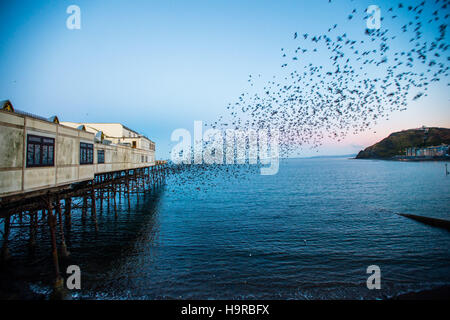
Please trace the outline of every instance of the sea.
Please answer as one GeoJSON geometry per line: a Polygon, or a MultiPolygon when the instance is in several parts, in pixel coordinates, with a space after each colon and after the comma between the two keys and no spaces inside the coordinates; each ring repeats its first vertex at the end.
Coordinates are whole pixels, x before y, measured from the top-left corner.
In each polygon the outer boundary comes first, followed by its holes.
{"type": "MultiPolygon", "coordinates": [[[[74,209],[70,228],[64,227],[70,257],[61,262],[61,273],[65,278],[67,265],[78,265],[81,271],[81,290],[67,290],[70,299],[359,299],[386,299],[400,294],[431,289],[450,284],[450,232],[405,218],[397,213],[407,213],[450,220],[450,175],[446,175],[444,162],[408,162],[343,158],[282,159],[277,175],[261,175],[258,168],[236,167],[223,170],[194,169],[169,175],[164,184],[131,200],[131,210],[123,198],[116,213],[104,203],[102,212],[97,204],[97,229],[89,214],[83,220],[79,209],[74,209]],[[367,268],[376,265],[380,271],[380,289],[368,289],[367,282],[372,273],[367,268]]],[[[53,273],[48,227],[44,222],[39,228],[36,249],[31,253],[28,247],[28,227],[18,225],[12,231],[10,247],[11,261],[0,269],[0,279],[7,279],[1,287],[13,293],[25,290],[28,298],[51,296],[53,273]]]]}

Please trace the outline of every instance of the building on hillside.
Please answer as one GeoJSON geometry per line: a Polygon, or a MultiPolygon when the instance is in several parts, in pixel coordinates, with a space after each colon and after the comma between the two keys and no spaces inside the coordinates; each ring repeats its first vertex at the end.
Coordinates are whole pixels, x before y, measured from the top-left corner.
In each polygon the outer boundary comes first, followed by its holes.
{"type": "Polygon", "coordinates": [[[444,144],[439,146],[421,147],[414,147],[406,148],[405,151],[405,155],[408,157],[443,157],[449,154],[449,145],[444,145],[444,144]]]}

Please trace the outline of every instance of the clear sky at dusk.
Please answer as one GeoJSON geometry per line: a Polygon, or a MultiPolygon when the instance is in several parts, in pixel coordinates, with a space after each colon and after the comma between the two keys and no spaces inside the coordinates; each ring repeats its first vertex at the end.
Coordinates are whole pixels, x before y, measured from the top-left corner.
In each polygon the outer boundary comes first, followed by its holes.
{"type": "MultiPolygon", "coordinates": [[[[16,108],[43,116],[58,115],[61,121],[91,122],[120,122],[146,135],[157,143],[157,158],[168,158],[171,147],[170,136],[173,130],[180,128],[192,129],[194,120],[213,121],[227,112],[225,107],[248,88],[248,74],[260,74],[267,79],[280,73],[280,48],[292,45],[293,33],[324,33],[332,23],[342,24],[343,31],[364,33],[365,23],[361,18],[363,10],[370,4],[378,4],[383,13],[393,1],[333,1],[330,5],[327,0],[303,1],[99,1],[2,1],[0,7],[0,99],[10,99],[16,108]],[[81,7],[81,30],[66,29],[67,8],[71,3],[81,7]],[[346,18],[353,8],[358,8],[359,15],[349,23],[346,18]]],[[[302,155],[355,153],[384,137],[391,132],[423,125],[450,127],[448,78],[431,85],[427,97],[410,103],[406,111],[396,112],[387,120],[382,120],[374,129],[356,136],[350,136],[338,144],[328,140],[317,150],[304,149],[302,155]]]]}

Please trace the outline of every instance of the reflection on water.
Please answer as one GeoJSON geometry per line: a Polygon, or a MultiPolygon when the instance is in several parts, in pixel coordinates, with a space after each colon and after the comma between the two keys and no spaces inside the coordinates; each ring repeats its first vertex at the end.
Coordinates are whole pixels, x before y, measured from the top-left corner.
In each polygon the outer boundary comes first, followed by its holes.
{"type": "MultiPolygon", "coordinates": [[[[282,162],[278,176],[266,176],[242,172],[246,179],[232,177],[225,171],[210,175],[207,185],[204,178],[187,182],[180,176],[170,177],[165,187],[132,202],[132,209],[128,211],[126,200],[119,205],[117,216],[106,208],[97,214],[99,231],[95,233],[95,225],[91,219],[81,220],[81,214],[74,214],[71,229],[66,231],[67,243],[71,256],[64,264],[78,264],[82,271],[82,290],[73,294],[75,298],[123,299],[198,298],[296,298],[382,298],[400,293],[450,284],[450,233],[398,216],[396,211],[449,219],[450,178],[445,176],[442,162],[406,163],[383,161],[336,159],[303,159],[282,162]],[[368,290],[366,268],[373,264],[380,266],[382,275],[381,290],[368,290]]],[[[27,233],[15,228],[11,252],[14,256],[14,270],[3,270],[2,275],[18,279],[35,292],[47,292],[52,273],[48,232],[40,232],[37,241],[39,245],[34,257],[27,255],[27,233]]]]}
{"type": "MultiPolygon", "coordinates": [[[[71,255],[60,262],[60,268],[64,277],[67,266],[73,264],[80,266],[82,274],[82,291],[72,292],[72,297],[79,297],[83,291],[89,292],[88,296],[92,298],[96,291],[100,291],[111,286],[122,286],[121,280],[127,278],[121,274],[114,275],[114,269],[125,263],[129,257],[136,253],[136,246],[140,243],[152,243],[158,232],[157,209],[163,189],[159,188],[141,195],[139,199],[135,197],[131,203],[131,210],[128,210],[128,204],[126,200],[119,201],[115,212],[113,205],[108,207],[105,200],[103,212],[97,207],[97,223],[91,218],[89,210],[86,216],[81,215],[81,210],[72,209],[71,225],[64,225],[65,239],[71,255]],[[112,277],[109,284],[103,280],[112,277]]],[[[27,224],[12,230],[10,248],[13,255],[12,260],[6,266],[2,266],[1,277],[4,283],[2,287],[2,292],[17,291],[18,297],[32,298],[27,291],[28,288],[40,295],[48,296],[51,292],[51,284],[54,279],[54,271],[50,255],[51,249],[48,226],[44,220],[38,230],[36,241],[37,245],[32,252],[28,246],[29,232],[27,224]]],[[[74,199],[74,204],[83,201],[80,199],[74,199]]],[[[13,293],[11,297],[17,297],[13,293]]]]}

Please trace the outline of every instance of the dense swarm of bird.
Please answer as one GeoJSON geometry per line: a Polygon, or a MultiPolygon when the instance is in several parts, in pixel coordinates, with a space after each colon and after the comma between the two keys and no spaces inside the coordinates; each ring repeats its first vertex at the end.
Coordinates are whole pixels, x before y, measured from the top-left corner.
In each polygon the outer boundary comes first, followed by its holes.
{"type": "Polygon", "coordinates": [[[208,192],[217,188],[223,188],[225,179],[231,188],[235,184],[240,184],[245,181],[250,181],[254,176],[259,174],[261,165],[242,164],[238,165],[216,164],[179,164],[169,163],[166,168],[166,180],[165,187],[166,191],[174,197],[192,197],[192,199],[198,199],[198,194],[207,194],[208,192]],[[181,187],[182,192],[179,191],[181,187]]]}
{"type": "Polygon", "coordinates": [[[251,129],[272,128],[280,129],[281,135],[280,142],[284,156],[296,148],[305,145],[318,147],[326,137],[339,141],[351,133],[355,134],[369,130],[382,118],[388,118],[392,112],[405,110],[410,102],[426,96],[429,85],[442,80],[448,80],[450,56],[445,55],[449,46],[446,33],[450,7],[450,0],[419,0],[414,6],[410,0],[407,4],[400,3],[386,10],[379,29],[367,29],[365,20],[370,18],[367,12],[358,12],[356,8],[349,13],[347,23],[343,28],[334,23],[322,34],[294,33],[293,39],[294,45],[293,49],[281,48],[283,76],[274,76],[268,81],[261,84],[261,75],[256,76],[250,75],[248,80],[251,89],[241,94],[236,101],[227,106],[231,116],[221,118],[211,126],[218,128],[251,129]],[[348,33],[359,30],[364,37],[352,38],[348,33]],[[356,19],[359,13],[362,19],[356,19]]]}
{"type": "MultiPolygon", "coordinates": [[[[346,25],[331,24],[323,34],[293,32],[293,48],[281,48],[281,75],[273,76],[267,81],[260,75],[248,75],[249,88],[225,108],[229,111],[209,126],[220,130],[277,129],[280,133],[280,148],[283,157],[303,146],[318,147],[326,137],[339,142],[348,135],[370,130],[382,119],[388,119],[392,112],[405,110],[410,102],[427,96],[428,87],[434,82],[448,81],[449,67],[447,24],[450,10],[450,0],[421,0],[396,3],[382,12],[381,29],[366,29],[366,20],[371,18],[368,13],[354,8],[343,20],[346,25]],[[356,37],[349,34],[356,32],[356,37]]],[[[198,174],[206,169],[201,166],[193,166],[198,174]]],[[[225,170],[234,170],[227,166],[225,170]]]]}

